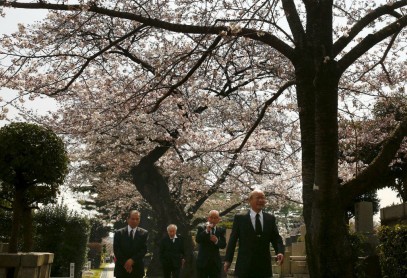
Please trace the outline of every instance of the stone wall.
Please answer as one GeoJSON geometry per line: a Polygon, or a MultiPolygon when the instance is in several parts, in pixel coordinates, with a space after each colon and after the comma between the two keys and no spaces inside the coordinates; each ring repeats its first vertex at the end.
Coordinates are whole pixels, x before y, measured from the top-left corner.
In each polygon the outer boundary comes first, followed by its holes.
{"type": "Polygon", "coordinates": [[[7,271],[14,270],[14,274],[13,278],[46,278],[50,277],[51,267],[54,257],[54,253],[44,253],[35,252],[31,253],[0,253],[0,278],[7,278],[7,271]]]}
{"type": "Polygon", "coordinates": [[[407,203],[401,203],[403,204],[395,205],[391,206],[380,209],[380,213],[381,225],[393,226],[394,225],[402,223],[406,224],[407,222],[407,203]]]}

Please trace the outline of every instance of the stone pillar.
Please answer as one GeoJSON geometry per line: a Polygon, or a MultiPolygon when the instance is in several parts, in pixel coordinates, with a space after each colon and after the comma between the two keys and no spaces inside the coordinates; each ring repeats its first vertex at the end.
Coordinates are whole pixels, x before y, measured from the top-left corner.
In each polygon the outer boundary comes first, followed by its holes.
{"type": "Polygon", "coordinates": [[[0,253],[0,278],[5,278],[7,273],[7,269],[14,268],[14,278],[50,278],[51,267],[54,257],[54,253],[43,253],[33,252],[31,253],[0,253]]]}
{"type": "Polygon", "coordinates": [[[361,252],[361,256],[371,256],[376,254],[376,248],[379,242],[377,236],[373,232],[373,206],[372,202],[359,202],[355,204],[355,229],[357,233],[364,235],[365,239],[362,243],[361,248],[360,246],[361,252]]]}
{"type": "Polygon", "coordinates": [[[356,232],[370,234],[374,233],[373,232],[373,206],[371,202],[359,202],[355,204],[355,224],[356,232]]]}

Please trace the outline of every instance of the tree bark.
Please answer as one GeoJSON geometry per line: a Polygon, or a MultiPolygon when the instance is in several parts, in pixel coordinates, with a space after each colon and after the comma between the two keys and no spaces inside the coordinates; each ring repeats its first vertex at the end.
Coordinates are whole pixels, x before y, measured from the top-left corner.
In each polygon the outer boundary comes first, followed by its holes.
{"type": "Polygon", "coordinates": [[[30,208],[24,208],[22,212],[23,232],[23,247],[22,251],[25,252],[30,252],[32,251],[33,241],[33,229],[32,220],[33,222],[32,209],[30,208]]]}
{"type": "Polygon", "coordinates": [[[193,250],[194,246],[191,234],[190,218],[185,213],[181,202],[171,196],[167,182],[167,180],[163,175],[158,167],[154,164],[171,146],[159,146],[152,151],[140,160],[139,164],[133,167],[131,171],[133,182],[137,189],[143,197],[151,206],[157,216],[156,222],[157,224],[158,236],[152,239],[154,243],[153,258],[148,268],[147,275],[151,277],[162,275],[158,254],[159,248],[158,248],[162,233],[166,233],[166,227],[170,224],[176,224],[178,228],[177,232],[181,234],[185,240],[186,262],[185,266],[182,272],[184,277],[195,277],[195,262],[193,254],[193,250]]]}
{"type": "Polygon", "coordinates": [[[11,234],[9,245],[9,253],[17,253],[18,251],[18,240],[20,231],[20,227],[21,219],[23,208],[23,200],[24,190],[23,190],[18,187],[16,187],[13,203],[12,229],[11,234]]]}
{"type": "Polygon", "coordinates": [[[300,116],[301,132],[303,147],[303,182],[304,219],[307,227],[306,241],[308,266],[311,277],[353,277],[353,263],[351,259],[350,244],[347,237],[348,233],[344,215],[344,206],[340,197],[337,168],[338,158],[338,137],[337,106],[338,78],[335,62],[327,62],[316,69],[310,62],[305,61],[302,65],[297,67],[297,76],[298,80],[297,87],[300,116]],[[308,75],[314,75],[313,80],[308,75]]]}
{"type": "Polygon", "coordinates": [[[347,230],[344,217],[344,207],[340,199],[338,179],[338,125],[337,121],[338,99],[338,84],[340,76],[337,64],[333,59],[332,43],[332,1],[321,1],[317,3],[306,2],[307,16],[306,32],[301,28],[295,7],[292,1],[287,1],[284,6],[295,39],[296,51],[296,57],[293,61],[295,69],[297,88],[297,97],[300,121],[302,152],[303,208],[304,220],[307,228],[306,239],[306,246],[307,260],[310,277],[328,277],[332,278],[341,277],[352,277],[352,268],[353,262],[350,261],[350,245],[347,239],[347,230]]]}
{"type": "Polygon", "coordinates": [[[312,82],[313,70],[306,70],[309,69],[313,69],[311,65],[309,67],[310,61],[304,61],[304,63],[296,67],[297,87],[297,97],[300,120],[300,124],[302,148],[302,177],[303,185],[302,189],[303,207],[303,211],[304,221],[307,227],[306,240],[307,260],[309,271],[312,277],[317,277],[313,275],[317,267],[313,255],[309,250],[312,250],[313,246],[311,239],[311,234],[313,229],[310,224],[313,216],[312,203],[313,205],[313,188],[315,176],[315,110],[315,97],[313,91],[313,86],[312,82]]]}

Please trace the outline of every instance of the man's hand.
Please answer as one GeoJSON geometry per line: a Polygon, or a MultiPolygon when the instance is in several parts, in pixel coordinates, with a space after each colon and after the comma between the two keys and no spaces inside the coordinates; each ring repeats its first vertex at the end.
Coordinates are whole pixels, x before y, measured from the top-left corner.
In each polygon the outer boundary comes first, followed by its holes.
{"type": "Polygon", "coordinates": [[[231,263],[226,261],[224,263],[224,269],[225,273],[227,273],[230,267],[231,263]]]}
{"type": "Polygon", "coordinates": [[[218,241],[218,238],[214,235],[210,235],[210,239],[215,245],[218,241]]]}
{"type": "Polygon", "coordinates": [[[279,255],[278,253],[276,257],[277,263],[279,265],[283,264],[284,260],[284,255],[282,253],[279,253],[279,255]]]}
{"type": "Polygon", "coordinates": [[[132,267],[134,263],[134,262],[131,258],[129,259],[125,262],[124,267],[128,273],[131,273],[132,271],[132,267]]]}
{"type": "Polygon", "coordinates": [[[214,225],[212,223],[208,222],[206,224],[206,231],[207,233],[211,233],[211,231],[214,225]]]}

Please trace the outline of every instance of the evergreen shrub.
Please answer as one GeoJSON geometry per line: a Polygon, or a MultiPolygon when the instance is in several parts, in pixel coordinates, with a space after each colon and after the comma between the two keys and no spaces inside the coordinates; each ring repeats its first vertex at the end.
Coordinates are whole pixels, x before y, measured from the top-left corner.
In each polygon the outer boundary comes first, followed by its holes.
{"type": "Polygon", "coordinates": [[[403,278],[407,277],[407,225],[397,225],[393,227],[386,226],[382,226],[379,230],[378,234],[380,243],[378,247],[378,251],[382,273],[384,278],[403,278]]]}
{"type": "Polygon", "coordinates": [[[87,243],[89,238],[90,228],[89,220],[75,212],[69,211],[67,206],[63,205],[48,206],[41,209],[34,215],[34,222],[36,226],[36,234],[34,242],[34,251],[43,252],[49,252],[54,253],[54,260],[51,271],[51,276],[56,277],[69,277],[70,263],[75,263],[75,277],[81,277],[82,270],[86,261],[87,247],[87,243]]]}

